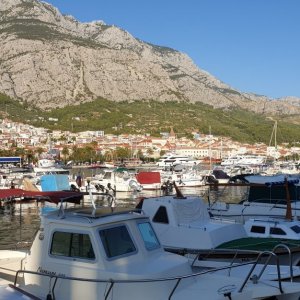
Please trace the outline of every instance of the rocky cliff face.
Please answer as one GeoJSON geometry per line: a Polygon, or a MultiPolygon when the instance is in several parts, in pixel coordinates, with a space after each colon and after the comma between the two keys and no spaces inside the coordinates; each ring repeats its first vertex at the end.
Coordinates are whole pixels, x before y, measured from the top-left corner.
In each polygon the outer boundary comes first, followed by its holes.
{"type": "Polygon", "coordinates": [[[116,101],[129,100],[143,100],[201,102],[220,108],[242,107],[260,113],[284,113],[291,114],[300,113],[299,99],[294,101],[271,101],[265,97],[240,92],[223,83],[206,72],[198,68],[188,56],[173,49],[152,45],[136,39],[129,33],[115,26],[108,26],[102,21],[90,23],[80,23],[70,16],[64,16],[55,8],[47,3],[36,0],[0,0],[0,91],[14,98],[37,106],[43,109],[48,109],[87,102],[100,97],[116,101]]]}

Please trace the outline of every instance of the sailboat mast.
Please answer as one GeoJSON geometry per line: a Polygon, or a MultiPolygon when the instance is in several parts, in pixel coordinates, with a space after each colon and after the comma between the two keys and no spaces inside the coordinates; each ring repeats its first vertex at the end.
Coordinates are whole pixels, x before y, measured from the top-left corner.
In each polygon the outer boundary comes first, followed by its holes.
{"type": "Polygon", "coordinates": [[[270,147],[272,145],[273,135],[274,137],[274,146],[276,150],[277,148],[277,121],[275,121],[272,132],[269,144],[270,147]]]}
{"type": "Polygon", "coordinates": [[[209,126],[209,158],[210,166],[210,170],[212,170],[212,160],[211,145],[211,126],[209,126]]]}
{"type": "Polygon", "coordinates": [[[277,121],[275,121],[274,128],[274,144],[276,150],[277,148],[277,121]]]}

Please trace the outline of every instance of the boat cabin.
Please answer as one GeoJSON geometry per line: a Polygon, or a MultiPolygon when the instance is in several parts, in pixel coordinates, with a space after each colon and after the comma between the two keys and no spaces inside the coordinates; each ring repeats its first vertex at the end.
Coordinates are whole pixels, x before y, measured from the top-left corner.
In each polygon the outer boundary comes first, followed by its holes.
{"type": "Polygon", "coordinates": [[[247,234],[251,237],[279,238],[286,239],[291,239],[300,240],[300,226],[299,221],[290,221],[279,219],[266,219],[268,220],[260,219],[250,219],[245,222],[245,227],[247,234]]]}
{"type": "Polygon", "coordinates": [[[149,216],[153,226],[165,248],[169,250],[181,249],[185,248],[187,250],[212,249],[225,242],[236,239],[242,238],[247,236],[243,225],[235,222],[212,219],[207,209],[207,205],[200,197],[196,196],[180,197],[171,195],[160,197],[151,197],[143,200],[137,207],[142,209],[149,216]]]}
{"type": "MultiPolygon", "coordinates": [[[[45,276],[25,273],[18,281],[25,286],[27,291],[44,299],[49,291],[49,286],[54,290],[56,299],[73,299],[72,294],[76,295],[76,299],[101,299],[94,296],[103,294],[106,289],[109,280],[130,280],[148,278],[169,277],[176,271],[176,275],[184,275],[190,273],[190,266],[187,260],[183,258],[164,251],[157,237],[147,216],[135,211],[122,211],[112,213],[110,207],[100,209],[86,208],[73,208],[66,210],[56,210],[42,216],[41,225],[29,253],[22,263],[22,270],[31,270],[45,276]],[[78,280],[62,280],[69,277],[78,278],[78,280]],[[97,284],[88,278],[97,279],[97,284]],[[58,276],[60,279],[50,279],[58,276]]],[[[141,292],[140,285],[128,293],[128,299],[137,299],[133,295],[141,292]]],[[[160,287],[156,289],[158,294],[166,294],[166,299],[169,292],[168,286],[175,286],[170,283],[166,282],[167,289],[163,293],[160,287]]],[[[114,288],[114,297],[118,298],[118,293],[122,293],[122,288],[114,288]]]]}

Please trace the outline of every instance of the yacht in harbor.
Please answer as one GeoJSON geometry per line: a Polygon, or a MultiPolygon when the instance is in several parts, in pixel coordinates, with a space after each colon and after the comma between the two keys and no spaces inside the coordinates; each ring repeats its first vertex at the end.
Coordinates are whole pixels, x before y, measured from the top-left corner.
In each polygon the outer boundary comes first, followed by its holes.
{"type": "Polygon", "coordinates": [[[266,157],[261,155],[236,155],[229,157],[221,162],[221,166],[234,166],[238,165],[241,166],[258,165],[262,165],[265,163],[266,157]]]}
{"type": "Polygon", "coordinates": [[[34,173],[38,175],[49,174],[67,174],[69,173],[69,169],[64,168],[64,165],[60,162],[53,159],[45,158],[41,159],[39,159],[36,166],[33,167],[33,169],[34,173]]]}
{"type": "Polygon", "coordinates": [[[198,165],[201,161],[202,160],[198,160],[189,156],[181,155],[173,153],[169,153],[164,155],[158,160],[157,165],[157,166],[162,167],[172,167],[176,165],[188,166],[191,167],[195,165],[198,165]]]}

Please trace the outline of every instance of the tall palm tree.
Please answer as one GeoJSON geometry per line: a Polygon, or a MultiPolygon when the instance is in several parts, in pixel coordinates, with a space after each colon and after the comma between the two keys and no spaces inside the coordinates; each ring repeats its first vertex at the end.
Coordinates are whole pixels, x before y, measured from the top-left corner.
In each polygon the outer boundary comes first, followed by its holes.
{"type": "Polygon", "coordinates": [[[29,150],[26,150],[26,152],[25,156],[28,164],[33,163],[31,162],[36,162],[36,158],[32,150],[31,149],[27,149],[29,150]]]}
{"type": "Polygon", "coordinates": [[[66,146],[64,146],[62,150],[62,154],[64,158],[64,162],[66,163],[68,156],[69,158],[70,153],[69,148],[66,146]]]}
{"type": "Polygon", "coordinates": [[[38,147],[35,151],[38,157],[38,160],[40,158],[42,153],[44,153],[44,149],[42,147],[38,147]]]}

